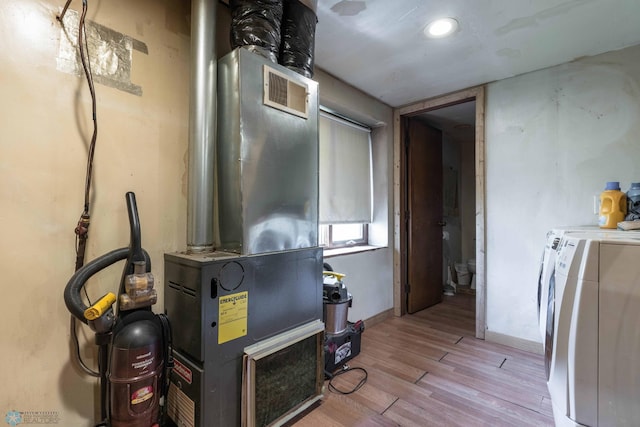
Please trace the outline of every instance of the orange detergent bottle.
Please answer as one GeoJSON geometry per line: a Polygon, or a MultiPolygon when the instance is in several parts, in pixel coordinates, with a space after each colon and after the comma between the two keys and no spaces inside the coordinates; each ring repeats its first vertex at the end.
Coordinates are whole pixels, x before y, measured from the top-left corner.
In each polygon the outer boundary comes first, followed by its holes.
{"type": "Polygon", "coordinates": [[[605,189],[600,196],[601,204],[600,202],[599,219],[598,224],[600,228],[607,229],[616,229],[618,222],[624,221],[625,216],[627,212],[627,203],[626,194],[620,190],[619,182],[607,182],[605,189]]]}

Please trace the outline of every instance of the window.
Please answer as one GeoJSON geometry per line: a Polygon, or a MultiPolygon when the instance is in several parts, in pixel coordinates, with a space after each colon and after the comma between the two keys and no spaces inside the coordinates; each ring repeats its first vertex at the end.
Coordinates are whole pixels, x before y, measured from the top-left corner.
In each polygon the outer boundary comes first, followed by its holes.
{"type": "Polygon", "coordinates": [[[322,110],[320,116],[319,140],[320,145],[319,234],[320,245],[328,247],[339,247],[368,244],[368,225],[371,221],[372,203],[372,181],[370,129],[322,110]]]}
{"type": "Polygon", "coordinates": [[[320,225],[319,242],[320,246],[333,247],[331,248],[362,245],[366,245],[368,242],[368,224],[357,223],[359,224],[338,224],[320,225]]]}

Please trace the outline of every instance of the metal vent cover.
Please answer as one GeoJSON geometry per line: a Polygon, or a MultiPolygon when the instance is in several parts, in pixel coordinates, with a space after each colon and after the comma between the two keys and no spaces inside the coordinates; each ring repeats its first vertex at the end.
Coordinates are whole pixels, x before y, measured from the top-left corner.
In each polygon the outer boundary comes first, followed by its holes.
{"type": "Polygon", "coordinates": [[[300,117],[308,119],[308,99],[309,89],[302,81],[294,81],[288,76],[264,64],[264,104],[300,117]]]}
{"type": "Polygon", "coordinates": [[[286,107],[288,106],[287,99],[287,80],[284,78],[271,72],[268,74],[269,82],[269,91],[268,100],[275,103],[286,107]]]}

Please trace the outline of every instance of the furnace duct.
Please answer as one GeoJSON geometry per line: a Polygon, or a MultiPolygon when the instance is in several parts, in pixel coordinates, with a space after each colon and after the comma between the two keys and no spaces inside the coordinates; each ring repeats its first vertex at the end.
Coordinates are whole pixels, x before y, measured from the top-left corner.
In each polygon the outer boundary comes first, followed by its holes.
{"type": "Polygon", "coordinates": [[[217,57],[215,46],[216,0],[191,0],[191,59],[190,92],[189,145],[187,219],[187,252],[209,252],[213,250],[213,215],[214,193],[213,189],[214,175],[216,127],[216,107],[217,57]]]}
{"type": "Polygon", "coordinates": [[[312,1],[285,0],[284,5],[284,15],[282,25],[282,36],[280,52],[280,64],[299,73],[304,76],[309,78],[313,77],[315,34],[315,29],[317,21],[316,10],[318,0],[312,1]]]}
{"type": "Polygon", "coordinates": [[[272,62],[281,64],[309,78],[313,76],[315,30],[317,20],[316,14],[317,0],[231,0],[230,4],[232,17],[230,37],[232,49],[242,47],[266,57],[272,62]]]}
{"type": "MultiPolygon", "coordinates": [[[[187,213],[187,251],[191,253],[214,251],[213,219],[214,215],[214,172],[217,131],[217,55],[215,45],[216,8],[217,0],[191,0],[191,53],[188,188],[187,213]]],[[[230,0],[232,18],[230,35],[232,48],[241,47],[259,54],[274,63],[279,63],[305,77],[311,78],[313,74],[317,0],[230,0]]]]}
{"type": "Polygon", "coordinates": [[[318,165],[319,159],[318,132],[318,83],[246,49],[238,47],[218,61],[218,138],[217,155],[218,221],[220,237],[220,249],[245,255],[310,248],[318,245],[318,165]]]}
{"type": "Polygon", "coordinates": [[[283,15],[283,0],[230,0],[231,12],[231,48],[244,47],[267,58],[277,64],[281,37],[281,22],[283,15]]]}

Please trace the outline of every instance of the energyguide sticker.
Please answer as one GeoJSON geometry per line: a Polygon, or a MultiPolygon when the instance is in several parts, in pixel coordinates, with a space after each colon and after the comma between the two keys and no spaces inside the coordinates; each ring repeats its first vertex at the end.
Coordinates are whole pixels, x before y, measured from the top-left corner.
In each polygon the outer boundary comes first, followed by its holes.
{"type": "Polygon", "coordinates": [[[247,335],[248,296],[248,291],[223,296],[219,297],[218,345],[247,335]]]}

